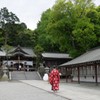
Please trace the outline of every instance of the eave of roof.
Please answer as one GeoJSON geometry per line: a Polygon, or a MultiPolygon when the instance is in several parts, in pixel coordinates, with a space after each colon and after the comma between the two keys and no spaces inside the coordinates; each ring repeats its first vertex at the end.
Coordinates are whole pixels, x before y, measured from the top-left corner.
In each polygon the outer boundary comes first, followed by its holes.
{"type": "Polygon", "coordinates": [[[6,53],[4,51],[0,51],[0,56],[6,56],[6,53]]]}
{"type": "MultiPolygon", "coordinates": [[[[18,46],[18,47],[13,47],[13,50],[11,51],[14,51],[19,47],[23,52],[22,54],[25,56],[30,57],[36,57],[35,53],[33,52],[33,48],[31,47],[22,47],[18,46]],[[24,53],[25,51],[25,55],[24,53]]],[[[17,54],[18,54],[18,52],[14,53],[17,54]]]]}
{"type": "Polygon", "coordinates": [[[98,48],[94,48],[88,51],[82,55],[70,61],[60,65],[58,66],[62,67],[67,66],[65,67],[70,66],[72,65],[72,66],[76,64],[78,65],[79,64],[88,63],[95,62],[100,60],[100,47],[96,47],[98,48]]]}
{"type": "Polygon", "coordinates": [[[60,58],[65,59],[72,59],[72,57],[69,57],[69,54],[63,53],[42,53],[42,57],[45,58],[55,58],[62,59],[60,58]]]}

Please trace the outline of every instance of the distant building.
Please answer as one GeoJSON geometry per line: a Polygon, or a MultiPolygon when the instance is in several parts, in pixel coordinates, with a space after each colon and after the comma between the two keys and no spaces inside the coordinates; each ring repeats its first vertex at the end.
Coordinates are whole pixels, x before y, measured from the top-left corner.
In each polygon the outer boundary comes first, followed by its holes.
{"type": "MultiPolygon", "coordinates": [[[[70,61],[60,65],[59,67],[62,68],[62,67],[66,67],[66,76],[69,69],[70,70],[71,68],[72,72],[73,81],[78,81],[78,83],[83,82],[95,82],[97,85],[100,81],[100,47],[96,47],[98,48],[94,48],[92,49],[87,51],[87,52],[80,56],[70,61]]],[[[67,76],[66,79],[67,81],[67,76]]]]}
{"type": "MultiPolygon", "coordinates": [[[[28,65],[30,70],[35,70],[36,68],[36,64],[32,62],[36,60],[35,59],[36,55],[34,54],[33,49],[32,47],[22,47],[18,45],[17,47],[13,47],[13,51],[12,49],[13,55],[11,54],[8,55],[8,63],[7,63],[9,70],[16,71],[17,70],[17,66],[21,65],[21,70],[24,70],[25,67],[26,69],[28,65]]],[[[3,63],[7,62],[7,60],[6,55],[3,55],[2,63],[3,61],[3,63]]],[[[1,53],[0,56],[1,58],[1,53]]]]}
{"type": "Polygon", "coordinates": [[[53,65],[57,66],[56,67],[62,75],[63,76],[67,75],[66,74],[65,71],[66,73],[65,67],[58,68],[58,66],[62,64],[71,60],[72,60],[72,57],[68,56],[70,55],[66,53],[53,53],[49,52],[46,52],[42,53],[42,59],[44,63],[45,61],[45,67],[49,67],[51,71],[53,69],[53,65]]]}

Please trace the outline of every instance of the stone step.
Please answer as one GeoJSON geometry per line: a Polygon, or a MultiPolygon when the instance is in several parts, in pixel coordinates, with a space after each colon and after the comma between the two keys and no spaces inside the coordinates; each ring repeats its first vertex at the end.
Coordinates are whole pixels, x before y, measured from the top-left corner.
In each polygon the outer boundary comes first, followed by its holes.
{"type": "Polygon", "coordinates": [[[11,72],[11,80],[40,80],[40,78],[36,71],[31,72],[19,71],[15,71],[11,72]]]}

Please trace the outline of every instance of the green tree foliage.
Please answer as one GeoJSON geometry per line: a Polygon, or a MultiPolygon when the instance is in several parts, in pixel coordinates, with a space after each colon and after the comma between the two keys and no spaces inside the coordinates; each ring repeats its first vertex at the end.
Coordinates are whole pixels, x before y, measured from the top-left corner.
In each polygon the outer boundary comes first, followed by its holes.
{"type": "Polygon", "coordinates": [[[20,38],[20,34],[23,33],[23,32],[25,28],[21,25],[23,24],[13,24],[9,27],[11,27],[11,30],[9,30],[8,39],[8,44],[14,46],[20,45],[20,43],[19,45],[20,41],[22,41],[20,38]]]}
{"type": "Polygon", "coordinates": [[[50,33],[46,31],[47,26],[49,22],[49,18],[51,10],[52,9],[47,9],[46,11],[42,13],[41,18],[41,19],[37,25],[37,29],[36,30],[38,34],[38,45],[39,45],[44,48],[45,51],[57,51],[58,50],[59,51],[58,45],[59,46],[58,44],[52,41],[51,42],[52,36],[48,34],[50,33]]]}
{"type": "MultiPolygon", "coordinates": [[[[50,16],[50,22],[47,27],[47,31],[51,34],[49,35],[52,35],[52,40],[55,41],[59,42],[60,46],[60,50],[65,52],[67,48],[66,43],[68,43],[69,47],[71,42],[70,39],[70,35],[71,35],[73,34],[69,34],[71,33],[69,32],[73,30],[70,28],[72,24],[71,23],[71,19],[70,21],[71,17],[68,17],[70,16],[66,14],[70,12],[68,12],[66,13],[67,8],[65,7],[68,7],[68,9],[71,9],[73,5],[71,2],[68,2],[66,5],[65,0],[59,0],[57,2],[56,0],[56,4],[53,6],[50,16]],[[68,5],[69,3],[71,7],[66,6],[68,5]],[[67,33],[66,31],[67,29],[67,33]]],[[[74,41],[73,44],[74,46],[74,41]]]]}
{"type": "Polygon", "coordinates": [[[89,19],[90,17],[90,22],[96,24],[98,24],[99,18],[99,13],[95,10],[89,10],[86,15],[89,19]]]}
{"type": "Polygon", "coordinates": [[[1,47],[3,43],[4,45],[4,39],[5,39],[2,28],[0,28],[0,47],[1,47]]]}
{"type": "Polygon", "coordinates": [[[36,46],[35,46],[33,50],[35,54],[36,54],[38,58],[40,58],[42,53],[43,53],[44,49],[40,46],[38,45],[36,46]]]}
{"type": "Polygon", "coordinates": [[[56,39],[57,39],[60,45],[60,50],[65,52],[69,52],[72,57],[74,58],[85,52],[86,50],[91,48],[91,46],[96,39],[96,37],[94,33],[94,25],[90,22],[88,21],[87,23],[85,19],[89,20],[88,19],[90,17],[86,16],[87,11],[95,9],[94,7],[94,3],[93,5],[92,0],[74,0],[74,2],[73,2],[70,0],[66,2],[66,0],[57,0],[55,4],[52,8],[50,16],[50,22],[47,27],[47,32],[48,30],[51,36],[52,34],[53,40],[56,39]],[[89,43],[87,46],[86,43],[89,43]],[[89,17],[88,18],[84,18],[87,17],[89,17]],[[84,41],[82,40],[85,39],[84,41]],[[91,28],[91,32],[90,30],[91,28]],[[84,47],[85,46],[87,47],[84,47]]]}
{"type": "Polygon", "coordinates": [[[36,61],[37,65],[38,65],[41,59],[41,54],[42,54],[44,50],[41,46],[37,45],[38,46],[35,46],[33,50],[37,57],[35,58],[37,58],[36,61]]]}
{"type": "Polygon", "coordinates": [[[23,31],[24,32],[20,34],[20,39],[24,41],[20,41],[20,43],[18,43],[22,46],[26,46],[33,47],[37,44],[36,43],[37,38],[36,40],[37,36],[36,32],[28,29],[26,29],[23,31]]]}
{"type": "Polygon", "coordinates": [[[9,44],[7,45],[15,46],[19,45],[25,47],[33,47],[37,45],[37,34],[36,30],[32,30],[34,31],[27,29],[27,28],[26,24],[24,22],[20,23],[18,23],[19,21],[18,17],[14,14],[11,12],[10,13],[6,7],[5,7],[1,9],[0,10],[0,45],[9,44]]]}
{"type": "Polygon", "coordinates": [[[9,27],[15,23],[15,22],[19,22],[19,20],[17,16],[13,13],[8,11],[9,10],[5,7],[1,9],[0,10],[0,25],[5,32],[5,46],[7,43],[8,36],[10,29],[11,31],[11,27],[9,27]]]}
{"type": "Polygon", "coordinates": [[[94,24],[89,22],[91,21],[88,19],[81,19],[79,20],[78,21],[75,28],[73,32],[72,32],[75,38],[75,39],[80,47],[85,51],[88,51],[86,50],[90,49],[91,45],[94,45],[95,42],[97,38],[96,39],[96,34],[94,32],[94,24]]]}
{"type": "Polygon", "coordinates": [[[37,36],[36,32],[28,29],[23,29],[21,25],[19,24],[15,24],[17,25],[13,26],[13,30],[12,30],[10,34],[9,32],[8,44],[14,46],[21,45],[19,46],[28,47],[34,47],[35,46],[37,41],[36,42],[37,38],[36,40],[37,36]],[[13,31],[14,34],[12,34],[13,31]],[[14,30],[14,28],[15,28],[15,29],[14,30]]]}

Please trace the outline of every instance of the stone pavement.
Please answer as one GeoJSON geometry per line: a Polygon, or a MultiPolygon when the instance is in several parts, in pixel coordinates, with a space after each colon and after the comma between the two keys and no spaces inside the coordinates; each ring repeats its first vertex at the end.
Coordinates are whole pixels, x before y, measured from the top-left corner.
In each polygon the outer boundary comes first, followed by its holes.
{"type": "MultiPolygon", "coordinates": [[[[51,92],[51,85],[46,82],[42,80],[19,80],[22,82],[27,84],[38,88],[42,90],[44,90],[50,93],[52,93],[59,96],[66,98],[68,100],[100,100],[100,83],[99,86],[94,85],[96,84],[90,83],[84,83],[78,84],[77,82],[75,83],[76,82],[68,83],[64,82],[64,80],[62,81],[61,79],[60,86],[60,90],[56,93],[55,94],[52,90],[51,92]]],[[[54,100],[53,97],[52,99],[54,100]]]]}
{"type": "MultiPolygon", "coordinates": [[[[3,82],[5,81],[0,81],[0,100],[51,100],[51,96],[53,100],[69,100],[63,97],[59,96],[58,96],[53,93],[50,93],[41,89],[35,87],[29,84],[29,85],[25,83],[18,81],[7,81],[3,82]]],[[[28,81],[29,83],[31,82],[29,81],[28,81]]]]}
{"type": "Polygon", "coordinates": [[[52,91],[51,90],[51,86],[52,85],[48,84],[48,82],[41,80],[21,80],[17,81],[16,80],[12,81],[4,81],[6,82],[0,81],[0,100],[52,100],[50,99],[55,100],[100,100],[100,83],[99,86],[95,86],[95,84],[91,83],[84,83],[78,84],[77,82],[67,83],[66,84],[65,80],[61,80],[60,83],[60,90],[56,93],[52,91]]]}

